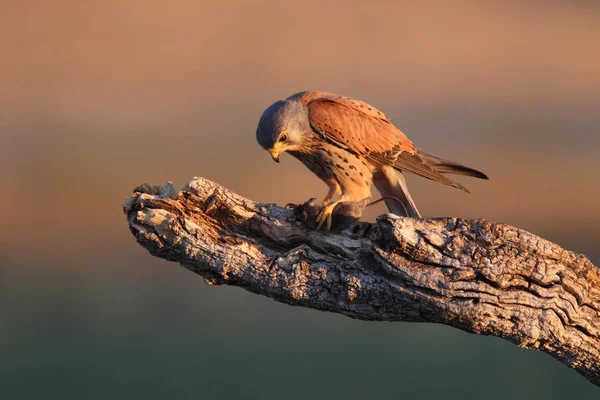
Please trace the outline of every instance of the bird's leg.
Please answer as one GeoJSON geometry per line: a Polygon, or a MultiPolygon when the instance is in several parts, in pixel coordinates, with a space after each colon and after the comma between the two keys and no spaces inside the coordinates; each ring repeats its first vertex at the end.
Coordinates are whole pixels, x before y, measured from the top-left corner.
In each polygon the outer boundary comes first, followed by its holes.
{"type": "Polygon", "coordinates": [[[324,207],[316,217],[317,228],[315,229],[319,230],[324,223],[327,222],[327,230],[331,230],[332,220],[332,216],[333,210],[340,200],[333,202],[328,205],[324,206],[324,207]]]}
{"type": "Polygon", "coordinates": [[[319,230],[324,223],[327,222],[327,231],[331,230],[332,222],[332,217],[333,211],[338,204],[347,200],[343,195],[338,200],[331,203],[325,206],[316,217],[317,228],[315,229],[319,230]]]}
{"type": "Polygon", "coordinates": [[[337,195],[341,194],[341,189],[339,184],[334,177],[325,180],[325,181],[329,188],[328,194],[326,196],[323,200],[323,208],[316,217],[317,229],[318,231],[326,220],[327,222],[327,230],[331,230],[332,220],[332,214],[333,210],[337,204],[344,200],[341,198],[334,202],[331,202],[333,198],[337,195]]]}
{"type": "Polygon", "coordinates": [[[328,194],[326,196],[323,200],[323,205],[325,206],[330,203],[333,198],[337,195],[341,194],[341,189],[338,182],[334,178],[330,178],[326,180],[325,181],[329,188],[328,194]]]}

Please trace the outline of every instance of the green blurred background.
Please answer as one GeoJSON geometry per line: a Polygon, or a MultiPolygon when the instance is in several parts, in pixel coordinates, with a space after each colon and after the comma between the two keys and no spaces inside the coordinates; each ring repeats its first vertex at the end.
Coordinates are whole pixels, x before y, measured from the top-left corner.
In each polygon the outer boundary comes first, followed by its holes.
{"type": "MultiPolygon", "coordinates": [[[[600,190],[597,179],[600,172],[600,4],[593,1],[470,1],[404,2],[304,1],[300,2],[230,1],[2,1],[0,17],[0,221],[0,395],[3,399],[248,398],[273,399],[364,398],[532,399],[599,398],[600,389],[544,353],[523,350],[501,339],[471,335],[441,325],[361,322],[337,315],[282,305],[234,287],[206,287],[201,278],[175,264],[151,257],[130,235],[120,204],[137,184],[183,183],[195,176],[204,176],[255,200],[284,204],[326,194],[326,186],[288,155],[277,166],[255,142],[255,127],[262,110],[274,101],[301,90],[325,90],[360,98],[383,110],[420,148],[485,171],[491,181],[459,179],[474,192],[470,195],[409,175],[410,190],[424,215],[483,218],[509,223],[533,232],[600,263],[600,190]]],[[[381,207],[368,212],[369,221],[385,210],[381,207]]]]}

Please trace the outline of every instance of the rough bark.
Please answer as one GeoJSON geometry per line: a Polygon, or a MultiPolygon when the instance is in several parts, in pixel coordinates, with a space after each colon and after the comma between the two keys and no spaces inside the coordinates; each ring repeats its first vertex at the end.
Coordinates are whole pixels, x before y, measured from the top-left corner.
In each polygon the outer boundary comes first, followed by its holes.
{"type": "Polygon", "coordinates": [[[369,320],[434,322],[448,325],[473,333],[502,337],[522,347],[544,351],[576,370],[596,385],[600,385],[600,271],[586,257],[563,249],[557,245],[518,228],[488,221],[451,218],[410,219],[387,214],[379,216],[376,224],[358,223],[339,233],[316,231],[297,219],[294,211],[271,204],[255,203],[203,178],[195,178],[178,191],[170,183],[159,187],[141,186],[125,202],[123,207],[131,230],[139,243],[155,256],[177,262],[204,277],[206,283],[235,285],[289,304],[340,313],[353,318],[369,320]]]}

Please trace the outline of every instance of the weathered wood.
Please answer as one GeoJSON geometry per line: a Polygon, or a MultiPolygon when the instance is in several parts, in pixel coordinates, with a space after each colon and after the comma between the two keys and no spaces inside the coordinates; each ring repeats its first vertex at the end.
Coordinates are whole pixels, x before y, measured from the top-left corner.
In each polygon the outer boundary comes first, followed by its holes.
{"type": "Polygon", "coordinates": [[[441,323],[474,333],[502,337],[522,347],[544,351],[576,370],[596,385],[600,385],[600,271],[586,257],[563,249],[557,245],[515,227],[486,221],[449,218],[411,219],[386,214],[379,217],[376,224],[358,223],[340,233],[315,231],[296,219],[292,211],[272,204],[255,203],[203,178],[195,178],[178,191],[170,183],[159,187],[141,186],[123,203],[129,225],[138,242],[153,255],[177,262],[204,277],[206,283],[235,285],[288,304],[341,313],[350,317],[367,320],[412,321],[441,323]]]}

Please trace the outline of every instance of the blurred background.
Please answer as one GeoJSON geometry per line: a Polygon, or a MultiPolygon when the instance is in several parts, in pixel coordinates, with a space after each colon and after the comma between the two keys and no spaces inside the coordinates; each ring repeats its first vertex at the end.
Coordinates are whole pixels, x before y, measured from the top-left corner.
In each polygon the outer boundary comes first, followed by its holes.
{"type": "MultiPolygon", "coordinates": [[[[586,256],[600,266],[600,186],[600,4],[593,1],[472,1],[398,2],[310,1],[295,2],[237,1],[2,1],[0,20],[0,291],[0,391],[5,399],[235,398],[346,399],[372,398],[529,399],[598,398],[600,389],[546,354],[523,350],[505,341],[429,324],[360,322],[335,314],[286,306],[233,287],[207,287],[201,278],[175,264],[152,257],[133,240],[121,208],[122,201],[140,183],[181,185],[195,176],[204,176],[256,201],[284,204],[324,196],[327,187],[288,154],[276,165],[254,140],[258,116],[270,103],[302,90],[324,90],[363,99],[384,111],[421,148],[488,173],[490,181],[457,178],[473,191],[471,195],[409,175],[411,191],[423,215],[482,218],[516,225],[586,256]]],[[[368,220],[385,211],[382,207],[368,211],[368,220]]]]}

